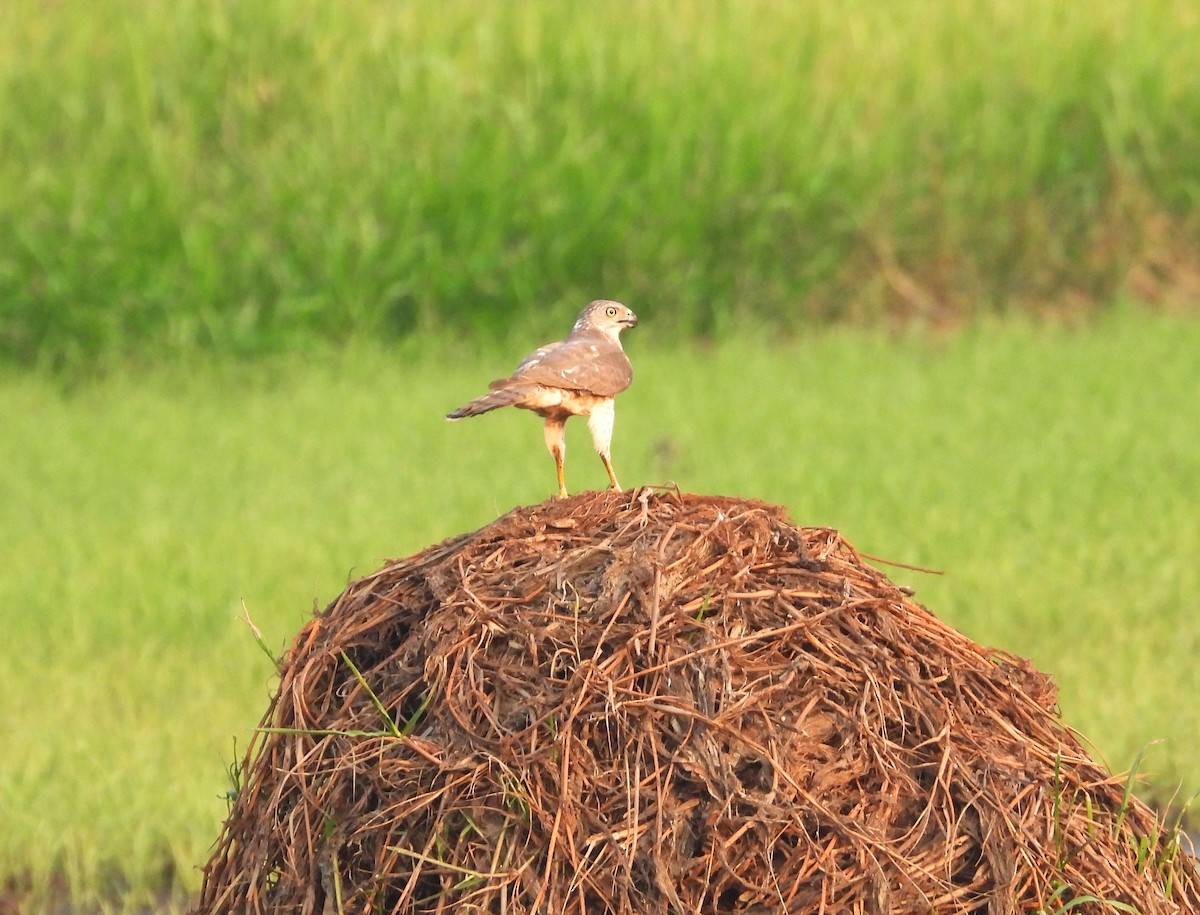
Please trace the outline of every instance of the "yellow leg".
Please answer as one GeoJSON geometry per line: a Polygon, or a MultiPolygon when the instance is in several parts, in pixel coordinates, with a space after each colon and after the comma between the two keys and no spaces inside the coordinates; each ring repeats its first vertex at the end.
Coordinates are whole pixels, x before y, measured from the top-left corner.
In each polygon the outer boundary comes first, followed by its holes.
{"type": "Polygon", "coordinates": [[[612,491],[621,491],[621,487],[617,479],[611,463],[610,454],[611,442],[615,415],[613,400],[609,399],[593,407],[588,420],[589,429],[591,433],[595,450],[600,457],[606,469],[610,482],[612,491]]]}
{"type": "Polygon", "coordinates": [[[554,452],[559,490],[558,488],[557,498],[563,499],[568,497],[568,492],[565,486],[564,459],[564,454],[562,448],[554,452]]]}
{"type": "Polygon", "coordinates": [[[613,468],[609,456],[600,452],[600,457],[604,465],[611,483],[610,490],[620,492],[622,489],[617,479],[613,468]]]}
{"type": "Polygon", "coordinates": [[[565,460],[565,444],[564,429],[565,419],[553,419],[547,418],[544,427],[545,442],[555,461],[558,484],[557,499],[567,498],[568,494],[565,484],[564,464],[565,460]]]}

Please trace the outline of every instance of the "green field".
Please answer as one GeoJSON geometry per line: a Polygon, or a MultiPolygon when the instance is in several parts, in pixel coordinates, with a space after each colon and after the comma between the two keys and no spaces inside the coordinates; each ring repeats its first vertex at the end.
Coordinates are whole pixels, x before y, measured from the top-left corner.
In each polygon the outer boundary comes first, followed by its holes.
{"type": "MultiPolygon", "coordinates": [[[[85,899],[111,891],[132,902],[157,889],[192,890],[225,811],[226,769],[268,701],[272,668],[239,618],[243,603],[274,649],[282,649],[312,610],[336,596],[348,578],[551,494],[555,480],[535,416],[510,410],[450,425],[441,416],[513,366],[517,353],[444,342],[432,347],[360,348],[246,364],[214,361],[115,375],[65,391],[49,379],[14,372],[0,378],[0,602],[6,609],[6,637],[0,645],[0,800],[6,828],[0,836],[0,883],[29,880],[37,892],[62,877],[85,899]]],[[[1200,441],[1194,422],[1200,397],[1200,324],[1129,311],[1077,328],[982,324],[944,338],[892,339],[852,331],[827,331],[781,345],[742,335],[717,346],[671,345],[650,321],[626,336],[638,379],[619,402],[614,460],[626,486],[676,481],[684,490],[755,497],[786,504],[797,523],[836,526],[863,552],[945,570],[940,578],[892,568],[932,610],[979,641],[1030,657],[1061,684],[1063,715],[1120,771],[1149,743],[1142,794],[1155,802],[1200,791],[1200,563],[1200,441]]],[[[582,426],[569,430],[568,483],[576,489],[605,483],[582,426]]]]}
{"type": "Polygon", "coordinates": [[[1145,303],[1196,301],[1200,227],[1200,20],[1194,0],[1095,0],[1083,5],[1024,0],[908,4],[690,0],[512,3],[501,0],[444,0],[435,4],[307,0],[5,0],[0,13],[0,361],[80,372],[128,358],[154,359],[199,348],[255,354],[322,340],[398,338],[425,329],[540,327],[540,308],[571,309],[599,294],[634,302],[661,327],[709,334],[748,317],[790,329],[798,316],[869,323],[883,315],[942,324],[984,312],[1094,310],[1125,294],[1145,303]]]}

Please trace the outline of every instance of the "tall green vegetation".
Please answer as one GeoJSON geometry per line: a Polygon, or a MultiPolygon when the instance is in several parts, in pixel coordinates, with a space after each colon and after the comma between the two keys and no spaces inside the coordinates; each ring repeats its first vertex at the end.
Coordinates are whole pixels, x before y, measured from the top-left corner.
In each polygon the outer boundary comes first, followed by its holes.
{"type": "Polygon", "coordinates": [[[884,314],[940,319],[1007,308],[1079,308],[1123,294],[1169,299],[1194,263],[1200,176],[1200,17],[1192,0],[1103,0],[1081,5],[1022,0],[912,4],[678,0],[518,3],[484,0],[409,3],[237,0],[6,0],[0,21],[0,361],[74,368],[128,356],[206,348],[253,353],[317,338],[392,337],[435,327],[499,329],[547,307],[603,295],[626,298],[661,325],[705,333],[744,317],[785,326],[799,317],[867,320],[884,314]]]}

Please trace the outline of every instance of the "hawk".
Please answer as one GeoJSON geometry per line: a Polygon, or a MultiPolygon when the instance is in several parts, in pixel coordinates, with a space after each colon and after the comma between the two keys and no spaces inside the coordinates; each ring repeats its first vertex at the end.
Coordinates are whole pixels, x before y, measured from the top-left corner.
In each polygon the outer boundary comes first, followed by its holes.
{"type": "Polygon", "coordinates": [[[535,412],[544,418],[544,440],[555,461],[558,481],[558,499],[567,497],[564,473],[565,444],[564,427],[569,416],[587,416],[593,444],[604,465],[614,492],[621,489],[612,466],[610,451],[615,412],[615,396],[630,387],[633,369],[620,343],[620,332],[637,324],[637,316],[623,304],[605,299],[591,302],[579,314],[567,338],[544,346],[526,356],[511,376],[489,383],[490,392],[447,414],[447,419],[452,421],[510,405],[535,412]]]}

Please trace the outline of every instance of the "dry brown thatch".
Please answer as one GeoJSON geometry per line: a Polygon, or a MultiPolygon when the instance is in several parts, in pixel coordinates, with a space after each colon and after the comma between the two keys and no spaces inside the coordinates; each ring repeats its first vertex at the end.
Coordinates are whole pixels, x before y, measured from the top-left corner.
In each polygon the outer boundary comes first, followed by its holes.
{"type": "Polygon", "coordinates": [[[247,777],[207,870],[198,912],[457,912],[518,913],[954,912],[1115,911],[1090,896],[1154,913],[1200,911],[1200,876],[1173,836],[1086,752],[1057,718],[1052,682],[1018,658],[981,648],[913,602],[831,529],[796,529],[779,508],[754,501],[641,492],[585,495],[515,511],[476,532],[448,541],[358,580],[300,633],[282,665],[281,684],[246,763],[247,777]]]}

